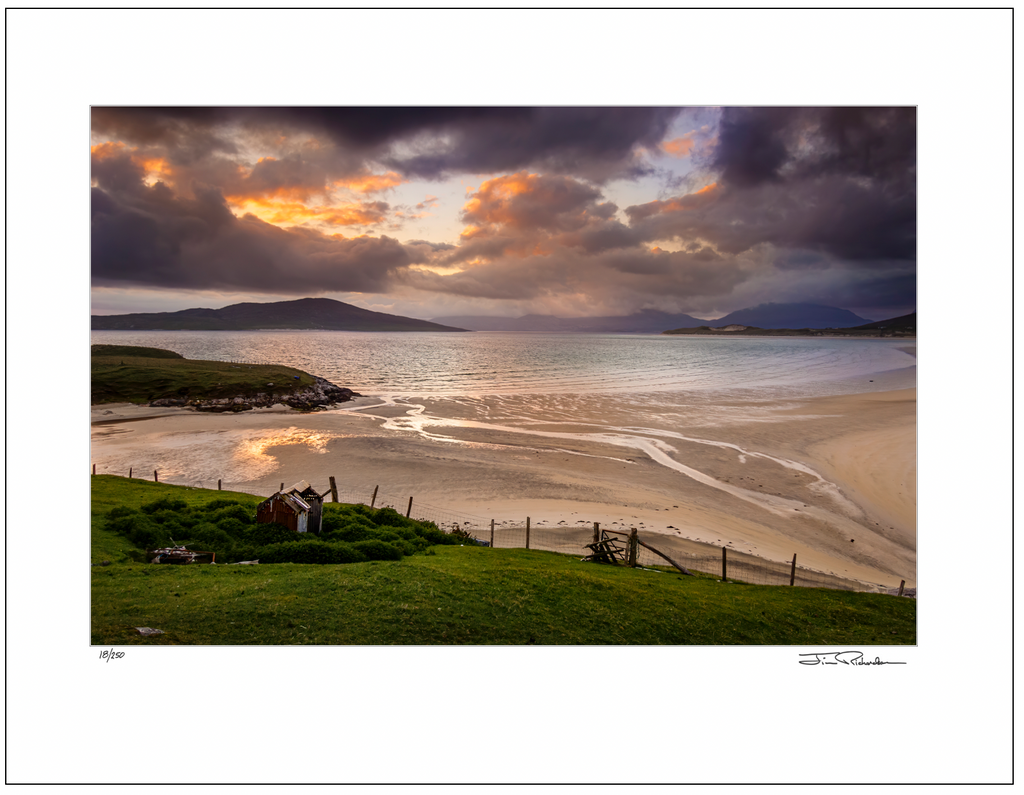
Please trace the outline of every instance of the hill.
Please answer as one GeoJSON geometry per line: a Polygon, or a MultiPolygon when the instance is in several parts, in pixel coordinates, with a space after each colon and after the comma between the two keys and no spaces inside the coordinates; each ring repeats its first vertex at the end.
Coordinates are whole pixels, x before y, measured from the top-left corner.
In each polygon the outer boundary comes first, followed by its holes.
{"type": "Polygon", "coordinates": [[[883,338],[887,337],[916,338],[916,331],[914,327],[900,328],[892,328],[870,323],[871,327],[855,328],[821,329],[806,328],[798,329],[769,329],[733,324],[728,326],[713,327],[706,325],[697,327],[683,328],[668,330],[662,333],[669,335],[711,336],[728,337],[828,337],[883,338]]]}
{"type": "Polygon", "coordinates": [[[851,330],[865,330],[882,329],[894,331],[908,331],[912,332],[916,331],[916,312],[899,317],[875,322],[856,327],[851,330]]]}
{"type": "Polygon", "coordinates": [[[549,315],[529,315],[518,317],[501,317],[464,315],[433,318],[434,322],[449,324],[476,331],[530,331],[584,333],[661,333],[667,329],[738,325],[756,327],[763,330],[784,329],[816,329],[857,327],[872,322],[845,309],[807,303],[768,303],[738,310],[716,320],[705,320],[685,314],[646,310],[629,315],[568,318],[549,315]]]}
{"type": "Polygon", "coordinates": [[[668,330],[662,333],[678,335],[737,336],[818,336],[841,337],[916,337],[916,312],[898,318],[868,323],[859,326],[842,328],[838,327],[821,329],[811,328],[764,328],[739,324],[719,325],[712,326],[706,325],[668,330]]]}
{"type": "Polygon", "coordinates": [[[92,330],[246,330],[279,329],[361,331],[433,331],[456,332],[466,330],[417,319],[371,311],[335,300],[324,298],[305,298],[292,301],[261,303],[240,303],[217,309],[198,308],[162,313],[137,313],[117,315],[92,315],[92,330]]]}
{"type": "Polygon", "coordinates": [[[339,387],[321,378],[287,366],[249,364],[187,359],[175,352],[156,348],[107,345],[93,345],[91,361],[91,403],[143,403],[159,406],[188,406],[201,411],[244,411],[279,403],[299,409],[309,410],[349,400],[358,395],[349,389],[339,387]]]}
{"type": "Polygon", "coordinates": [[[731,325],[755,326],[764,329],[819,329],[856,327],[871,321],[844,309],[808,303],[765,303],[754,307],[738,310],[712,321],[705,321],[706,324],[716,327],[731,325]]]}

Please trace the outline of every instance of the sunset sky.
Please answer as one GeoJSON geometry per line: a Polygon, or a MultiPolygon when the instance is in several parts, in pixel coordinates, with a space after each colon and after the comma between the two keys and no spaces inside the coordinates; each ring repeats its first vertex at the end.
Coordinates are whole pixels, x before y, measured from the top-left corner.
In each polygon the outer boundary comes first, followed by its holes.
{"type": "Polygon", "coordinates": [[[916,109],[912,108],[425,107],[91,108],[91,230],[92,312],[99,314],[223,306],[231,303],[325,296],[380,311],[425,318],[457,314],[520,315],[533,312],[569,316],[627,314],[647,307],[711,318],[757,303],[804,301],[846,308],[874,320],[916,310],[917,204],[916,109]]]}

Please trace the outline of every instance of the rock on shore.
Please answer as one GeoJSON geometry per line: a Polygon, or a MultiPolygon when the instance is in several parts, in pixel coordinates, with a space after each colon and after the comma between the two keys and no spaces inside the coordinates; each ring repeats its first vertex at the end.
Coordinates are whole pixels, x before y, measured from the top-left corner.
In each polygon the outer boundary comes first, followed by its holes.
{"type": "Polygon", "coordinates": [[[208,412],[239,412],[259,408],[266,408],[280,403],[299,410],[310,411],[321,409],[362,396],[348,388],[338,386],[322,378],[314,376],[314,382],[312,386],[293,391],[273,391],[261,392],[254,395],[229,398],[209,399],[165,398],[152,401],[149,405],[153,407],[186,407],[208,412]]]}

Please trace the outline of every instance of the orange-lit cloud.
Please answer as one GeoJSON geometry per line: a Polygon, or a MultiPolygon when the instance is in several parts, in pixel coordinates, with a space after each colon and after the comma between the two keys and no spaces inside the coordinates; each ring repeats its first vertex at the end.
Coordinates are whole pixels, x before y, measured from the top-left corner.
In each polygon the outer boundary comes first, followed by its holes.
{"type": "Polygon", "coordinates": [[[582,182],[567,177],[533,174],[520,172],[485,181],[464,205],[462,215],[464,221],[477,226],[498,225],[524,230],[540,228],[557,229],[580,226],[583,222],[578,216],[593,208],[601,193],[582,182]]]}
{"type": "Polygon", "coordinates": [[[691,211],[706,205],[713,198],[717,188],[717,183],[711,183],[697,191],[683,196],[667,200],[657,200],[628,208],[626,212],[633,221],[655,215],[691,211]]]}
{"type": "Polygon", "coordinates": [[[135,157],[134,159],[147,173],[154,174],[171,174],[171,169],[170,164],[165,158],[159,157],[135,157]]]}
{"type": "Polygon", "coordinates": [[[375,193],[407,183],[409,180],[392,171],[382,174],[367,174],[335,180],[333,185],[338,188],[343,188],[364,194],[375,193]]]}
{"type": "Polygon", "coordinates": [[[103,160],[137,151],[133,148],[129,149],[124,143],[120,142],[109,141],[100,144],[92,145],[90,148],[92,156],[99,160],[103,160]]]}
{"type": "Polygon", "coordinates": [[[685,136],[662,142],[661,148],[664,153],[672,157],[679,158],[683,158],[689,155],[693,149],[695,144],[694,138],[689,136],[685,136]]]}
{"type": "Polygon", "coordinates": [[[277,225],[298,225],[308,223],[325,224],[339,226],[373,225],[385,221],[388,205],[381,202],[359,203],[351,203],[336,205],[319,205],[309,206],[301,202],[247,197],[229,197],[229,205],[241,214],[249,213],[266,222],[277,225]]]}
{"type": "Polygon", "coordinates": [[[129,147],[121,141],[108,141],[90,147],[92,157],[99,162],[107,161],[117,158],[128,158],[134,166],[142,172],[144,183],[151,184],[159,180],[166,181],[173,177],[173,171],[169,162],[165,157],[140,154],[138,147],[129,147]]]}
{"type": "Polygon", "coordinates": [[[634,246],[640,241],[615,217],[618,209],[614,203],[604,201],[600,190],[584,182],[565,176],[519,172],[487,180],[464,204],[461,218],[466,225],[461,235],[459,249],[443,255],[446,262],[494,261],[501,258],[548,258],[570,250],[588,253],[634,246]]]}

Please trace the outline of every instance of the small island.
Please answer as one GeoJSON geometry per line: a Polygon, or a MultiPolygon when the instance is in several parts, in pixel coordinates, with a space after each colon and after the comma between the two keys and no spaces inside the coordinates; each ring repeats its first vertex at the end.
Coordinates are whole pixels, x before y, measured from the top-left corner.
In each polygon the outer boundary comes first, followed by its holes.
{"type": "Polygon", "coordinates": [[[297,369],[280,365],[252,364],[188,359],[173,351],[148,347],[93,344],[92,348],[91,371],[91,401],[93,405],[108,403],[132,403],[160,407],[185,407],[208,412],[239,412],[281,404],[303,411],[315,411],[359,397],[358,393],[297,369]]]}

